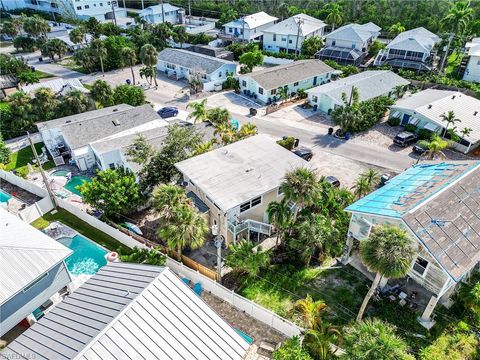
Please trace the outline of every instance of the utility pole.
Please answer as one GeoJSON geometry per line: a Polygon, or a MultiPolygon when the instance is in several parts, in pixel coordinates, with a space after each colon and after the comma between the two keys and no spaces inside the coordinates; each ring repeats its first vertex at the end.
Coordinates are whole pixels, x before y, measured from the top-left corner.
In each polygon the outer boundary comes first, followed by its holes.
{"type": "Polygon", "coordinates": [[[162,10],[162,22],[165,23],[165,16],[164,7],[163,0],[160,0],[160,2],[162,10]]]}
{"type": "Polygon", "coordinates": [[[448,56],[449,49],[453,40],[455,34],[454,33],[450,33],[448,43],[446,47],[444,47],[444,53],[441,64],[440,69],[440,73],[443,73],[444,68],[446,60],[448,56]]]}
{"type": "Polygon", "coordinates": [[[44,172],[43,167],[38,156],[36,149],[30,136],[30,132],[27,132],[29,142],[33,153],[42,176],[45,186],[53,205],[56,210],[57,206],[57,205],[55,197],[51,190],[50,185],[46,176],[44,172]]]}
{"type": "Polygon", "coordinates": [[[216,268],[217,272],[217,282],[221,284],[221,280],[222,276],[221,272],[222,266],[222,246],[224,239],[224,238],[220,233],[220,214],[218,214],[218,219],[217,224],[212,226],[212,235],[216,236],[214,244],[217,249],[217,264],[216,268]]]}
{"type": "Polygon", "coordinates": [[[245,41],[245,14],[242,18],[242,30],[243,44],[245,41]]]}
{"type": "Polygon", "coordinates": [[[143,9],[144,11],[144,0],[141,0],[142,11],[143,9]]]}
{"type": "Polygon", "coordinates": [[[113,22],[117,27],[117,23],[115,11],[115,6],[117,5],[117,1],[111,1],[111,5],[113,14],[113,22]]]}
{"type": "MultiPolygon", "coordinates": [[[[298,18],[298,27],[296,40],[295,51],[295,55],[298,56],[298,45],[301,28],[301,24],[302,26],[304,22],[304,20],[299,17],[298,18]]],[[[287,47],[288,49],[288,45],[287,43],[287,47]]],[[[295,20],[295,17],[294,18],[295,20]]],[[[287,40],[288,42],[288,39],[287,40]]]]}
{"type": "Polygon", "coordinates": [[[188,7],[189,15],[191,18],[191,0],[188,1],[188,7]]]}

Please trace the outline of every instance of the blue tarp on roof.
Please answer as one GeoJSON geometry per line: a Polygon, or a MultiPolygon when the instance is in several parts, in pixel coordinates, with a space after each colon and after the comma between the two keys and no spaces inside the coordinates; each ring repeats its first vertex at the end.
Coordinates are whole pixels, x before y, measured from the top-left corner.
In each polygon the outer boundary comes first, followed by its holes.
{"type": "Polygon", "coordinates": [[[394,217],[402,217],[405,213],[424,202],[429,198],[441,190],[454,182],[463,175],[472,169],[480,165],[480,162],[457,162],[447,163],[443,162],[441,163],[416,165],[393,178],[384,186],[363,198],[346,208],[346,211],[366,213],[383,216],[394,217]]]}

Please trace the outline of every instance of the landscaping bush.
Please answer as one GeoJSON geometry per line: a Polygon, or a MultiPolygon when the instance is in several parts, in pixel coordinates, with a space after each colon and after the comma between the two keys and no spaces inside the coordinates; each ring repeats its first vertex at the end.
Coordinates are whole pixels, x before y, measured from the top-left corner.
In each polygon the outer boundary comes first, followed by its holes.
{"type": "Polygon", "coordinates": [[[417,126],[416,126],[412,124],[407,124],[404,126],[404,130],[408,132],[415,133],[417,132],[417,126]]]}
{"type": "Polygon", "coordinates": [[[295,138],[291,136],[288,137],[277,141],[277,145],[278,144],[288,150],[292,150],[294,146],[295,140],[295,138]]]}
{"type": "Polygon", "coordinates": [[[240,89],[239,82],[240,81],[232,76],[228,76],[226,80],[222,83],[222,89],[232,89],[236,90],[240,89]]]}
{"type": "Polygon", "coordinates": [[[358,68],[352,65],[345,66],[340,64],[339,64],[333,60],[328,59],[323,61],[325,63],[334,69],[342,71],[342,73],[339,77],[346,77],[355,74],[359,72],[358,68]]]}
{"type": "Polygon", "coordinates": [[[417,134],[421,140],[431,140],[434,134],[433,132],[427,129],[418,129],[417,132],[417,134]]]}
{"type": "Polygon", "coordinates": [[[389,118],[387,122],[388,124],[389,125],[393,127],[395,126],[399,126],[401,122],[401,119],[397,117],[391,117],[393,118],[389,118]]]}

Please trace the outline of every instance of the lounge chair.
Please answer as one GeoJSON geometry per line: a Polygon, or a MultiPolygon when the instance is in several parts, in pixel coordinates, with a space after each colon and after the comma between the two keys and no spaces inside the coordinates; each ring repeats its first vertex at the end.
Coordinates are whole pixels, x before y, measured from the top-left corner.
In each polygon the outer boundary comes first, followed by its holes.
{"type": "Polygon", "coordinates": [[[185,277],[183,277],[182,280],[187,286],[190,286],[191,282],[190,279],[189,279],[185,277]]]}
{"type": "Polygon", "coordinates": [[[197,282],[199,283],[195,283],[193,287],[193,291],[199,296],[201,296],[202,291],[202,287],[201,283],[197,282]]]}

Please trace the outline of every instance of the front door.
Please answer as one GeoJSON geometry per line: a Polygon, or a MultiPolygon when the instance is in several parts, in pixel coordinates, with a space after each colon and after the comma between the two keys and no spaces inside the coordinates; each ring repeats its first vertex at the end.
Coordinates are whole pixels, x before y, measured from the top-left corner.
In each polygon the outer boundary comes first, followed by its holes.
{"type": "Polygon", "coordinates": [[[85,158],[79,158],[78,161],[78,166],[81,171],[85,171],[87,170],[87,166],[85,158]]]}
{"type": "Polygon", "coordinates": [[[316,75],[313,79],[313,86],[316,86],[317,84],[317,77],[316,75]]]}
{"type": "Polygon", "coordinates": [[[401,125],[405,125],[408,124],[409,118],[410,120],[410,115],[408,114],[404,114],[401,122],[401,125]]]}

